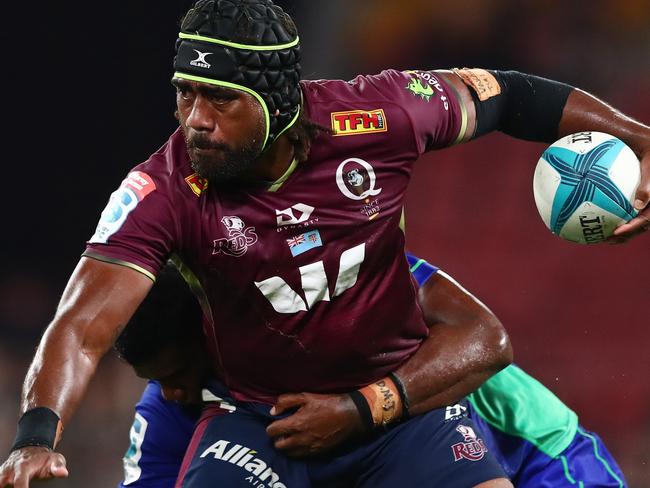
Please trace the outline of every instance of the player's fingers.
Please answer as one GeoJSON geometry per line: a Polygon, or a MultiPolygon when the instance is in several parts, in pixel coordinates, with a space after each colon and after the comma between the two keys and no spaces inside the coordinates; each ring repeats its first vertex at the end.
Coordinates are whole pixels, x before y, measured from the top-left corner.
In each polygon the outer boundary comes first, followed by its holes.
{"type": "Polygon", "coordinates": [[[614,237],[630,238],[644,232],[650,230],[650,209],[646,209],[637,216],[628,222],[616,228],[613,234],[614,237]]]}
{"type": "Polygon", "coordinates": [[[56,453],[55,458],[50,465],[50,472],[53,477],[67,477],[69,473],[66,466],[66,461],[63,455],[56,453]]]}
{"type": "Polygon", "coordinates": [[[271,408],[270,413],[272,415],[280,415],[288,409],[299,406],[305,403],[305,396],[302,394],[284,394],[279,396],[277,400],[275,405],[271,408]]]}
{"type": "Polygon", "coordinates": [[[296,447],[296,442],[295,438],[298,436],[283,436],[277,437],[274,441],[274,448],[281,450],[288,450],[296,447]]]}
{"type": "Polygon", "coordinates": [[[269,437],[276,438],[283,437],[287,436],[296,432],[295,423],[291,416],[273,422],[266,427],[266,432],[269,437]]]}
{"type": "Polygon", "coordinates": [[[639,211],[647,207],[650,200],[650,154],[646,154],[641,160],[641,179],[635,195],[634,207],[639,211]]]}
{"type": "Polygon", "coordinates": [[[30,473],[23,471],[17,471],[14,477],[13,485],[8,485],[17,488],[29,488],[29,481],[31,477],[30,473]]]}
{"type": "Polygon", "coordinates": [[[312,449],[308,440],[304,439],[299,435],[293,435],[291,436],[283,437],[279,438],[274,441],[274,447],[288,455],[294,457],[302,457],[311,453],[312,449]]]}

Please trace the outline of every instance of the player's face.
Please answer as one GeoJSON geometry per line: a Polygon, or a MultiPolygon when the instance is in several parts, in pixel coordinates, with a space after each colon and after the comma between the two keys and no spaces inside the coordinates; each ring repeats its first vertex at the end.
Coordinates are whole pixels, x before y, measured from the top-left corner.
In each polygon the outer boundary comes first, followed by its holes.
{"type": "Polygon", "coordinates": [[[205,356],[199,348],[170,346],[162,349],[150,360],[134,367],[136,374],[140,377],[158,381],[161,385],[163,397],[167,400],[189,405],[201,403],[201,391],[206,374],[207,366],[205,356]]]}
{"type": "Polygon", "coordinates": [[[252,168],[262,151],[265,133],[264,112],[257,100],[251,95],[245,92],[209,84],[175,78],[171,81],[177,91],[177,117],[184,134],[188,152],[193,169],[201,176],[212,182],[218,183],[235,179],[243,175],[252,168]]]}

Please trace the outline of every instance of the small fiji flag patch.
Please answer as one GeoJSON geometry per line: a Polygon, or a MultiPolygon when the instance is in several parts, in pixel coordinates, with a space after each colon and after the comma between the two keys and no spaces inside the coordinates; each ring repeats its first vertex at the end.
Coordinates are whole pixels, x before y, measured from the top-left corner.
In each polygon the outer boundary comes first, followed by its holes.
{"type": "Polygon", "coordinates": [[[318,230],[314,230],[298,235],[286,240],[291,252],[294,257],[299,255],[313,248],[320,247],[322,246],[321,238],[318,230]]]}

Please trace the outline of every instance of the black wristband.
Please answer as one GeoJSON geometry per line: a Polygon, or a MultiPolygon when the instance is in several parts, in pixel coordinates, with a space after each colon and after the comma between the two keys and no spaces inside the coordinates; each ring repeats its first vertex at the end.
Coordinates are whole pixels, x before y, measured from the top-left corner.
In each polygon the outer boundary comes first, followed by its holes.
{"type": "Polygon", "coordinates": [[[18,423],[18,427],[15,440],[11,450],[12,451],[28,446],[36,446],[47,447],[50,449],[54,449],[58,426],[60,420],[57,414],[47,407],[36,407],[24,413],[18,423]]]}
{"type": "Polygon", "coordinates": [[[364,426],[367,430],[373,430],[375,426],[370,408],[366,399],[364,395],[357,390],[348,393],[354,403],[360,415],[362,422],[364,426]]]}
{"type": "Polygon", "coordinates": [[[410,418],[410,409],[409,400],[406,391],[405,387],[401,380],[397,375],[391,372],[387,375],[393,382],[398,390],[402,405],[402,413],[401,420],[405,420],[410,418]]]}

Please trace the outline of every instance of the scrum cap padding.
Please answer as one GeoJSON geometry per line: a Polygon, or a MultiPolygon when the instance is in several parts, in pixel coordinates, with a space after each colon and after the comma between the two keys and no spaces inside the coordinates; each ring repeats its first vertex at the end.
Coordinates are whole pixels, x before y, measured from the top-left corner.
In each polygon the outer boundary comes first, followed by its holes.
{"type": "Polygon", "coordinates": [[[300,49],[298,36],[288,32],[281,20],[286,14],[268,0],[208,0],[198,2],[184,19],[177,43],[177,54],[174,61],[175,76],[216,84],[246,88],[246,92],[254,91],[262,101],[267,119],[267,138],[265,145],[270,143],[296,120],[300,107],[300,49]]]}

